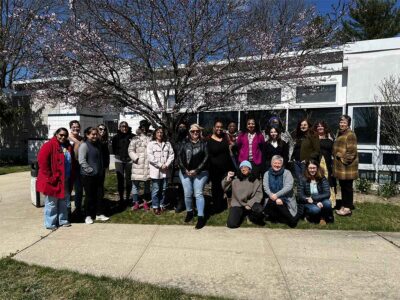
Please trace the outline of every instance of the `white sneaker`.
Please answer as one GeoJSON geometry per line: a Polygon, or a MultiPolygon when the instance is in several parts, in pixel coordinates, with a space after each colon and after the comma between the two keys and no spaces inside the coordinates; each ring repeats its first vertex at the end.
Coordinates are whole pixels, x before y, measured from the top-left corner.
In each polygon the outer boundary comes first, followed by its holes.
{"type": "Polygon", "coordinates": [[[111,218],[104,216],[106,215],[97,215],[96,217],[96,221],[107,221],[111,218]]]}
{"type": "Polygon", "coordinates": [[[85,223],[88,224],[93,224],[93,221],[91,217],[89,216],[88,215],[85,219],[85,223]]]}

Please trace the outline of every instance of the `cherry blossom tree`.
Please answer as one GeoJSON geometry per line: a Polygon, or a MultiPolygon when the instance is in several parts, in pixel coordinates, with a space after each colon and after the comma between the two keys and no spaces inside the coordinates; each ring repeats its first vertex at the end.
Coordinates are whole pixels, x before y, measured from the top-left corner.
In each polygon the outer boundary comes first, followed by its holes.
{"type": "Polygon", "coordinates": [[[216,1],[206,0],[132,0],[128,1],[94,0],[71,1],[71,16],[60,24],[55,35],[51,35],[43,52],[43,61],[52,67],[43,69],[45,76],[68,77],[68,85],[56,85],[39,95],[47,101],[51,99],[75,105],[121,108],[126,108],[143,116],[154,124],[163,125],[172,131],[177,123],[189,113],[232,106],[238,107],[246,104],[243,95],[248,85],[265,83],[290,84],[308,78],[306,67],[312,65],[317,67],[327,61],[327,54],[313,44],[328,39],[335,29],[333,22],[322,30],[315,21],[316,13],[312,7],[293,5],[299,1],[286,0],[278,1],[264,1],[268,5],[260,6],[261,1],[227,0],[216,1]]]}

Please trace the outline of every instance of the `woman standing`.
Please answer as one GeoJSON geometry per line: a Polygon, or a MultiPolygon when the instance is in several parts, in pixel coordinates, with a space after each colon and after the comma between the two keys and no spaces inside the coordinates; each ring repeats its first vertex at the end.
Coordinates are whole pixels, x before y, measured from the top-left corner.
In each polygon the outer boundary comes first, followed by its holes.
{"type": "Polygon", "coordinates": [[[263,184],[265,193],[267,194],[267,201],[265,209],[265,213],[272,222],[280,222],[288,224],[291,228],[296,227],[298,219],[297,216],[298,209],[295,197],[293,191],[293,178],[290,171],[283,169],[283,157],[277,155],[272,157],[271,163],[271,167],[264,175],[263,184]]]}
{"type": "Polygon", "coordinates": [[[234,168],[229,148],[229,142],[227,136],[223,130],[223,123],[220,121],[215,121],[213,128],[213,133],[208,140],[207,143],[209,158],[209,169],[210,178],[212,186],[211,193],[212,191],[213,211],[217,213],[221,212],[226,209],[226,201],[224,201],[224,192],[221,185],[221,182],[228,172],[229,171],[234,171],[234,168]]]}
{"type": "Polygon", "coordinates": [[[207,164],[208,158],[208,151],[206,142],[200,139],[202,128],[197,124],[191,124],[189,131],[189,138],[181,145],[179,156],[179,165],[180,169],[179,176],[183,186],[184,191],[185,203],[187,213],[184,221],[187,223],[191,221],[194,216],[192,204],[192,197],[194,192],[196,203],[198,219],[195,228],[200,229],[204,227],[206,222],[204,215],[205,199],[204,200],[203,190],[208,178],[207,164]]]}
{"type": "Polygon", "coordinates": [[[104,188],[105,176],[110,163],[109,141],[109,136],[107,127],[103,124],[99,124],[97,127],[99,135],[99,141],[102,155],[103,163],[103,168],[102,179],[101,177],[102,183],[101,198],[105,199],[104,198],[104,188]]]}
{"type": "Polygon", "coordinates": [[[121,210],[125,209],[127,204],[129,203],[129,199],[132,187],[131,178],[132,162],[128,154],[128,149],[130,142],[134,136],[127,122],[123,121],[119,124],[119,129],[116,135],[112,139],[112,151],[115,156],[115,167],[117,175],[118,188],[119,198],[119,203],[121,210]],[[124,199],[124,193],[126,190],[126,196],[124,199]]]}
{"type": "Polygon", "coordinates": [[[170,166],[172,165],[174,158],[174,152],[171,144],[167,141],[165,137],[163,128],[159,127],[154,131],[152,140],[147,146],[147,155],[149,163],[150,171],[150,177],[152,181],[152,205],[153,211],[156,215],[160,215],[165,208],[164,204],[166,187],[167,187],[168,178],[170,177],[170,166]]]}
{"type": "Polygon", "coordinates": [[[319,162],[320,150],[320,145],[318,137],[315,134],[311,127],[311,124],[308,119],[304,118],[298,122],[294,138],[295,140],[294,151],[293,149],[292,159],[294,162],[294,172],[298,183],[302,177],[305,170],[305,161],[313,159],[319,162]]]}
{"type": "Polygon", "coordinates": [[[284,162],[283,166],[286,167],[289,159],[289,147],[287,143],[281,139],[281,132],[279,128],[276,128],[272,127],[267,130],[268,137],[267,141],[265,145],[264,155],[266,163],[266,171],[267,169],[268,171],[271,166],[271,160],[273,156],[278,155],[282,156],[284,160],[284,162]]]}
{"type": "Polygon", "coordinates": [[[259,178],[263,171],[263,163],[262,152],[264,148],[265,141],[263,136],[256,126],[255,119],[249,118],[247,121],[247,130],[240,133],[237,139],[238,157],[239,163],[245,160],[249,160],[252,165],[252,171],[255,177],[259,178]]]}
{"type": "Polygon", "coordinates": [[[253,223],[260,225],[264,225],[262,210],[263,210],[261,203],[263,196],[262,189],[262,185],[260,181],[252,175],[251,171],[252,167],[250,161],[244,161],[239,165],[240,172],[237,177],[233,180],[234,172],[229,172],[226,178],[222,182],[222,186],[226,192],[230,187],[232,191],[232,199],[227,222],[227,228],[236,228],[240,227],[244,217],[248,216],[253,223]]]}
{"type": "Polygon", "coordinates": [[[79,162],[83,185],[85,192],[85,216],[86,214],[85,223],[88,224],[92,224],[95,217],[99,221],[106,221],[110,219],[104,215],[104,203],[102,195],[102,191],[104,190],[103,184],[104,170],[104,164],[101,150],[101,146],[98,140],[98,130],[94,127],[88,127],[84,133],[84,141],[79,148],[79,162]]]}
{"type": "Polygon", "coordinates": [[[325,163],[325,167],[326,165],[325,175],[328,180],[330,186],[331,192],[331,196],[334,196],[336,193],[336,179],[332,175],[332,163],[333,165],[332,155],[334,140],[330,130],[326,122],[322,120],[320,120],[314,123],[314,130],[317,134],[320,142],[320,151],[321,155],[320,166],[322,169],[325,163]]]}
{"type": "Polygon", "coordinates": [[[333,146],[333,155],[334,159],[333,168],[333,176],[339,180],[339,184],[341,188],[342,202],[342,207],[335,212],[340,216],[351,216],[353,207],[353,180],[358,179],[358,163],[357,140],[356,136],[350,128],[351,122],[351,117],[347,115],[342,115],[339,120],[339,132],[333,146]]]}
{"type": "Polygon", "coordinates": [[[59,128],[55,133],[53,138],[42,146],[38,155],[38,159],[39,171],[37,181],[37,191],[41,192],[45,195],[44,222],[46,228],[51,230],[55,229],[59,226],[70,226],[68,219],[67,203],[69,199],[75,175],[75,168],[76,162],[73,149],[68,140],[68,130],[65,128],[59,128]]]}
{"type": "Polygon", "coordinates": [[[319,222],[320,225],[325,225],[334,221],[330,199],[330,189],[329,184],[323,173],[324,172],[316,161],[312,160],[306,163],[306,169],[303,177],[300,181],[298,188],[298,195],[300,202],[304,204],[306,217],[308,217],[311,222],[319,222]]]}
{"type": "Polygon", "coordinates": [[[149,210],[147,200],[150,200],[150,173],[148,157],[147,152],[147,147],[151,139],[151,134],[149,131],[150,123],[146,120],[141,120],[139,124],[139,128],[136,132],[137,134],[131,141],[129,145],[128,151],[129,155],[133,162],[132,167],[131,175],[132,185],[132,190],[131,190],[133,206],[132,205],[132,210],[135,211],[139,210],[139,194],[140,182],[144,182],[143,205],[143,210],[149,210]]]}

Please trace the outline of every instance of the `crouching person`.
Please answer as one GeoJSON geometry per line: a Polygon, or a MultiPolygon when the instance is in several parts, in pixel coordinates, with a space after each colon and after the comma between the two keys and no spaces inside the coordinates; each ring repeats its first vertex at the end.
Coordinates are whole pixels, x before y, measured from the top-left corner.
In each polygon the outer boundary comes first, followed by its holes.
{"type": "Polygon", "coordinates": [[[231,187],[232,193],[231,207],[229,209],[229,213],[227,223],[227,228],[239,228],[245,216],[248,216],[250,221],[258,225],[264,225],[263,220],[264,216],[262,212],[263,210],[261,203],[263,196],[261,183],[252,173],[252,166],[250,162],[245,160],[240,163],[240,171],[237,177],[233,180],[234,172],[228,172],[227,177],[223,179],[222,184],[223,189],[226,191],[231,187]]]}
{"type": "Polygon", "coordinates": [[[271,167],[264,175],[263,183],[265,192],[267,195],[267,201],[265,209],[265,214],[270,222],[276,222],[285,223],[291,227],[296,227],[298,219],[297,214],[297,205],[293,190],[293,177],[289,171],[283,168],[284,159],[278,155],[274,155],[271,160],[271,167]]]}
{"type": "Polygon", "coordinates": [[[330,186],[328,181],[323,174],[323,171],[317,162],[313,160],[306,162],[306,168],[303,176],[300,181],[298,188],[298,193],[299,201],[305,204],[305,210],[306,218],[311,222],[319,223],[321,225],[325,225],[334,221],[330,199],[330,186]]]}

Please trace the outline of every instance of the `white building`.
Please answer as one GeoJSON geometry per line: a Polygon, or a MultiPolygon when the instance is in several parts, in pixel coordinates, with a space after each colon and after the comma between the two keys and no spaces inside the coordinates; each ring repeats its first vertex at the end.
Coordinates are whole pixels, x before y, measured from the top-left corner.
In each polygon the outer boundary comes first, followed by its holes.
{"type": "MultiPolygon", "coordinates": [[[[206,127],[211,127],[215,118],[219,118],[225,121],[231,120],[236,121],[241,128],[249,114],[254,115],[262,127],[272,114],[278,114],[285,123],[289,131],[294,130],[299,119],[307,115],[312,121],[323,119],[330,125],[333,131],[337,130],[338,117],[345,112],[353,118],[352,127],[358,138],[358,142],[360,161],[360,174],[361,178],[375,179],[383,182],[390,179],[400,181],[400,154],[394,151],[389,145],[385,145],[385,138],[380,132],[380,117],[378,113],[381,104],[375,100],[380,95],[378,87],[384,79],[390,76],[400,76],[400,38],[388,38],[390,39],[370,40],[346,44],[335,52],[325,70],[318,71],[316,84],[312,86],[285,87],[281,88],[264,86],[248,86],[244,92],[245,110],[234,110],[201,112],[192,116],[191,122],[197,122],[206,127]],[[271,111],[271,105],[266,105],[262,100],[266,97],[273,97],[276,103],[271,111]]],[[[68,122],[74,119],[81,121],[82,128],[104,123],[109,127],[111,132],[115,132],[120,121],[127,121],[134,131],[142,118],[138,115],[127,112],[122,113],[93,111],[67,107],[60,105],[54,108],[47,108],[42,111],[42,124],[46,125],[48,129],[47,137],[51,137],[53,132],[60,127],[68,127],[68,122]]],[[[32,136],[29,143],[29,158],[33,158],[38,146],[36,140],[41,137],[32,136]]],[[[15,85],[28,84],[20,82],[15,85]]]]}

